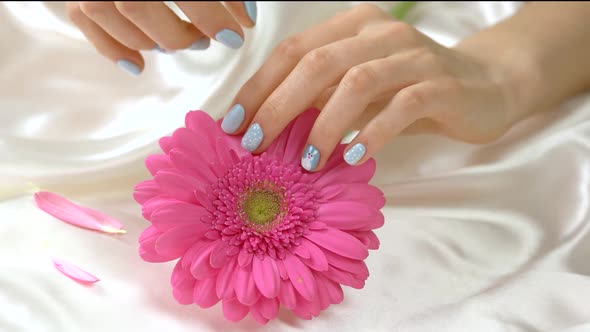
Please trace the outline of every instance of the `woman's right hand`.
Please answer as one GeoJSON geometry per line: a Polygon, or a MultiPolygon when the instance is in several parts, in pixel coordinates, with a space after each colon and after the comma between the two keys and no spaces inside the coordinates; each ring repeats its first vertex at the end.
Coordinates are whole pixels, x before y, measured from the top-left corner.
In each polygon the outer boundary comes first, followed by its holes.
{"type": "Polygon", "coordinates": [[[67,2],[66,7],[69,20],[77,26],[98,52],[131,74],[137,76],[144,70],[144,60],[139,51],[146,50],[157,50],[168,52],[187,49],[194,50],[202,50],[209,47],[211,39],[218,41],[230,48],[237,49],[243,44],[244,36],[242,27],[252,28],[256,22],[257,10],[255,1],[233,2],[226,2],[225,6],[220,2],[174,2],[191,22],[187,22],[178,17],[164,2],[127,2],[67,2]]]}

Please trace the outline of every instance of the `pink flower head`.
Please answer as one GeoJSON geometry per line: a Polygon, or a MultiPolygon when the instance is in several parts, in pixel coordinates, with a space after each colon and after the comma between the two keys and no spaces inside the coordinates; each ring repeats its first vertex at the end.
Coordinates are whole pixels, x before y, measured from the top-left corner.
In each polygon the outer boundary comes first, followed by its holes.
{"type": "Polygon", "coordinates": [[[343,299],[341,284],[359,289],[363,287],[369,273],[364,261],[370,249],[377,249],[380,242],[372,230],[382,227],[384,220],[381,210],[385,202],[382,191],[368,184],[375,171],[375,163],[372,159],[359,166],[349,166],[342,158],[344,144],[339,145],[322,170],[315,173],[308,173],[300,165],[300,154],[319,111],[311,108],[292,122],[263,154],[254,156],[241,147],[239,137],[224,134],[219,125],[206,112],[190,111],[186,117],[186,128],[178,128],[172,136],[161,138],[160,145],[164,154],[148,156],[145,163],[154,178],[140,183],[135,188],[134,198],[142,207],[143,216],[152,223],[141,235],[139,253],[147,262],[164,262],[180,258],[172,273],[173,295],[180,304],[196,304],[206,309],[221,301],[224,315],[229,321],[241,321],[249,312],[257,322],[264,324],[275,318],[281,305],[305,319],[311,319],[332,304],[340,303],[343,299]]]}

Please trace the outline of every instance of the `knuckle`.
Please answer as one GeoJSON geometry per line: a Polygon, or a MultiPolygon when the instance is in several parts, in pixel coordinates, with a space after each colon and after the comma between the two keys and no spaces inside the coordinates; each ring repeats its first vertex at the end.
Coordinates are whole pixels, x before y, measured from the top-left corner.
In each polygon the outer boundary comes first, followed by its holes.
{"type": "Polygon", "coordinates": [[[320,71],[326,68],[331,65],[332,57],[331,53],[328,49],[324,48],[320,48],[312,51],[306,54],[302,59],[301,64],[308,70],[312,73],[320,71]]]}
{"type": "Polygon", "coordinates": [[[109,15],[110,10],[108,2],[81,2],[80,7],[81,11],[87,16],[91,18],[96,18],[103,17],[109,15]]]}
{"type": "Polygon", "coordinates": [[[290,59],[294,59],[299,60],[303,55],[304,50],[303,47],[303,37],[300,35],[295,35],[286,39],[280,43],[276,49],[277,55],[283,57],[290,59]]]}
{"type": "Polygon", "coordinates": [[[408,113],[415,114],[420,112],[424,110],[424,107],[427,101],[428,96],[423,89],[411,88],[407,88],[399,92],[397,96],[397,100],[399,107],[399,111],[403,113],[408,113]]]}
{"type": "Polygon", "coordinates": [[[75,24],[78,24],[85,16],[77,2],[67,2],[66,5],[66,13],[69,20],[71,22],[75,24]]]}
{"type": "Polygon", "coordinates": [[[431,73],[443,74],[447,72],[446,65],[442,60],[440,56],[439,56],[429,48],[425,47],[420,47],[415,50],[414,59],[428,68],[431,73]]]}
{"type": "Polygon", "coordinates": [[[348,90],[353,91],[356,93],[362,93],[366,92],[373,87],[376,81],[376,75],[370,67],[366,66],[357,66],[350,69],[346,74],[342,80],[342,85],[348,90]]]}
{"type": "Polygon", "coordinates": [[[416,39],[418,35],[416,29],[409,24],[404,22],[398,21],[390,21],[385,24],[382,29],[385,34],[391,38],[402,39],[410,42],[416,39]]]}
{"type": "Polygon", "coordinates": [[[122,1],[118,2],[115,2],[115,5],[118,11],[126,17],[136,17],[144,12],[144,4],[140,2],[128,1],[122,1]]]}

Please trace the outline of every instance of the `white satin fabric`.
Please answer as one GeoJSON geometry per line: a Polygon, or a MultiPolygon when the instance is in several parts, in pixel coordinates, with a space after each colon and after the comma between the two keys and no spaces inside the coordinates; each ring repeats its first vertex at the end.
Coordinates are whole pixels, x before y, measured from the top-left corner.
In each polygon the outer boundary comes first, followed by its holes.
{"type": "MultiPolygon", "coordinates": [[[[147,226],[131,196],[133,185],[149,176],[142,163],[147,154],[158,151],[157,139],[182,125],[185,112],[201,108],[220,118],[240,86],[254,72],[277,43],[290,34],[318,22],[351,5],[343,2],[259,3],[259,20],[255,29],[246,32],[246,43],[238,52],[213,43],[209,50],[180,52],[175,55],[146,54],[146,71],[138,78],[131,77],[100,57],[64,17],[63,3],[3,3],[0,7],[0,97],[0,332],[205,331],[395,331],[404,332],[457,331],[490,332],[513,331],[590,331],[590,215],[590,96],[580,96],[552,112],[537,115],[519,124],[497,143],[478,147],[433,136],[400,137],[377,155],[378,170],[373,182],[387,194],[386,225],[377,231],[383,245],[367,259],[371,274],[364,290],[345,289],[345,302],[331,307],[312,321],[302,321],[282,310],[277,320],[261,328],[249,318],[238,324],[224,322],[219,305],[209,309],[178,305],[172,297],[169,281],[172,264],[152,264],[141,261],[137,254],[137,236],[147,226]],[[129,233],[119,238],[86,231],[59,222],[35,208],[29,190],[29,182],[110,214],[123,222],[129,233]],[[81,286],[63,276],[51,266],[52,255],[71,261],[103,279],[92,287],[81,286]]],[[[450,46],[462,38],[515,12],[519,3],[432,3],[420,3],[407,19],[440,43],[450,46]]]]}

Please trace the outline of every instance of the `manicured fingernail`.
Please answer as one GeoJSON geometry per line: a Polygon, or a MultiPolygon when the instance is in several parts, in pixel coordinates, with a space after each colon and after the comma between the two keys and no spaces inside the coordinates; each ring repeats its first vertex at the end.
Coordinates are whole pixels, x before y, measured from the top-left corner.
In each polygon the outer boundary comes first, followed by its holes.
{"type": "Polygon", "coordinates": [[[242,147],[251,152],[257,149],[264,137],[262,129],[260,125],[254,122],[249,128],[243,137],[241,143],[242,147]]]}
{"type": "Polygon", "coordinates": [[[318,149],[314,146],[310,144],[309,144],[304,151],[301,158],[301,163],[302,167],[308,171],[312,171],[316,168],[318,163],[319,163],[320,157],[320,153],[318,149]]]}
{"type": "Polygon", "coordinates": [[[221,127],[225,133],[230,134],[234,132],[239,128],[243,121],[245,115],[245,111],[242,105],[236,103],[230,110],[224,118],[222,122],[221,127]]]}
{"type": "Polygon", "coordinates": [[[208,38],[201,38],[192,44],[189,48],[191,50],[204,50],[210,47],[210,39],[208,38]]]}
{"type": "Polygon", "coordinates": [[[233,49],[237,49],[241,47],[243,43],[243,40],[241,36],[234,31],[229,29],[224,29],[216,34],[215,39],[216,37],[216,40],[222,43],[226,46],[233,49]]]}
{"type": "Polygon", "coordinates": [[[167,50],[162,48],[158,45],[157,45],[151,50],[153,51],[157,51],[161,53],[168,54],[173,54],[176,52],[172,50],[173,51],[167,51],[167,50]]]}
{"type": "Polygon", "coordinates": [[[127,60],[120,60],[116,62],[118,66],[130,74],[134,76],[138,76],[141,72],[141,68],[139,66],[132,62],[127,60]]]}
{"type": "Polygon", "coordinates": [[[244,1],[244,5],[247,13],[249,17],[252,21],[255,25],[256,24],[257,18],[257,6],[255,1],[244,1]]]}
{"type": "Polygon", "coordinates": [[[361,143],[357,143],[345,153],[344,156],[345,161],[350,165],[355,165],[364,155],[366,151],[366,147],[361,143]]]}

